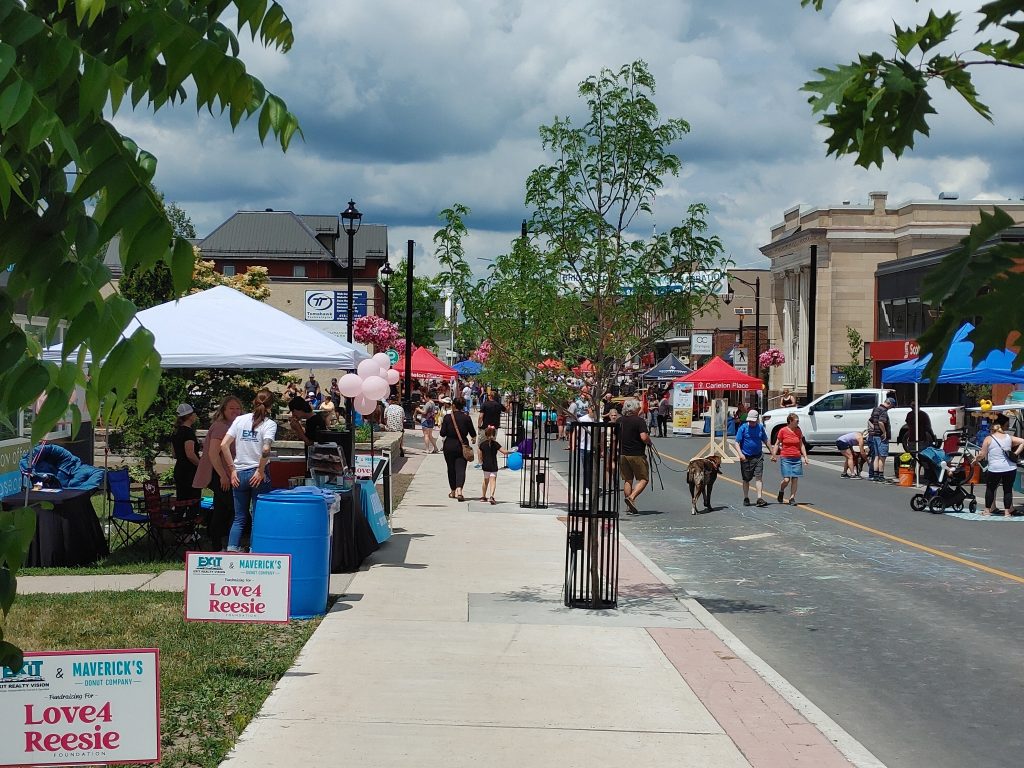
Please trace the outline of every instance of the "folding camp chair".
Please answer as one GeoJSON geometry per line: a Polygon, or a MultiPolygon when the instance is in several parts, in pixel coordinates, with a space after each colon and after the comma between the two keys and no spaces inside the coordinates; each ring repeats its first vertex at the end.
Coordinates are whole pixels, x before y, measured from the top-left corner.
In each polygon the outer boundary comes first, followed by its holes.
{"type": "Polygon", "coordinates": [[[157,481],[149,480],[143,483],[142,508],[148,517],[150,537],[160,558],[179,549],[185,550],[191,542],[198,541],[198,533],[200,502],[199,498],[179,500],[161,494],[157,481]]]}
{"type": "Polygon", "coordinates": [[[114,537],[120,537],[123,547],[127,547],[135,541],[149,535],[149,516],[137,512],[137,505],[141,501],[130,494],[130,476],[127,468],[106,472],[106,490],[107,500],[113,504],[109,519],[109,524],[114,537]]]}

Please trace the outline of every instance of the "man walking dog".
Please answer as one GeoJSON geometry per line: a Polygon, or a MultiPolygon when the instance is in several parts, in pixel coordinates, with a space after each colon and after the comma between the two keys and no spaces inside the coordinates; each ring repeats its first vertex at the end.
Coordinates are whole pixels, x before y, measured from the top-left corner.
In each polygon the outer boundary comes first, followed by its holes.
{"type": "Polygon", "coordinates": [[[625,401],[623,408],[623,416],[618,420],[621,450],[620,467],[626,506],[629,514],[637,514],[636,499],[647,486],[649,479],[649,469],[646,456],[647,445],[651,442],[647,422],[638,415],[641,406],[638,400],[632,398],[625,401]]]}
{"type": "Polygon", "coordinates": [[[762,446],[770,448],[767,432],[760,420],[758,411],[751,410],[747,413],[745,422],[737,429],[735,437],[736,444],[741,455],[740,468],[743,487],[743,506],[750,506],[749,491],[751,481],[754,481],[757,497],[755,505],[759,507],[768,506],[763,497],[763,455],[762,446]]]}

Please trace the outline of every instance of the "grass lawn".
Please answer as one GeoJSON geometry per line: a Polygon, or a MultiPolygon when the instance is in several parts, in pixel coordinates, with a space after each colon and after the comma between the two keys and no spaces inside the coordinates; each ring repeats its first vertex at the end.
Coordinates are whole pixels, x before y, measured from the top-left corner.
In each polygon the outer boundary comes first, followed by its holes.
{"type": "Polygon", "coordinates": [[[217,766],[316,628],[320,620],[294,621],[286,625],[197,623],[183,621],[182,594],[133,592],[19,596],[6,623],[5,636],[27,651],[157,647],[160,651],[162,759],[159,766],[217,766]]]}

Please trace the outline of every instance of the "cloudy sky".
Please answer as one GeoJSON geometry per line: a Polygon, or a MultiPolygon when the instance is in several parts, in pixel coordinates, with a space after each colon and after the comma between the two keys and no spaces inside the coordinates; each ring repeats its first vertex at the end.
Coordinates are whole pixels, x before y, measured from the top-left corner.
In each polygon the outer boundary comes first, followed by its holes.
{"type": "Polygon", "coordinates": [[[654,225],[661,231],[681,221],[688,203],[702,201],[710,205],[713,226],[737,265],[766,266],[758,251],[788,207],[868,200],[870,190],[888,190],[890,201],[936,198],[940,191],[957,191],[963,199],[1024,197],[1021,143],[1024,105],[1007,98],[1019,92],[1020,74],[984,67],[974,74],[984,99],[995,112],[990,125],[953,96],[938,92],[932,134],[907,158],[870,172],[853,166],[851,159],[825,159],[824,130],[816,126],[799,85],[814,77],[814,68],[849,61],[859,50],[889,53],[893,19],[905,26],[926,16],[928,8],[964,10],[963,30],[976,28],[975,1],[845,0],[827,3],[826,14],[801,8],[798,0],[546,0],[437,0],[431,3],[391,0],[349,4],[330,0],[284,0],[297,40],[286,56],[246,44],[243,56],[251,70],[298,115],[305,136],[284,155],[273,143],[260,147],[254,120],[231,133],[226,120],[197,115],[192,107],[118,116],[119,126],[160,159],[156,185],[189,213],[202,237],[237,210],[271,208],[306,213],[337,213],[353,197],[367,222],[387,224],[393,261],[404,255],[406,239],[416,240],[418,270],[436,271],[431,242],[441,209],[457,201],[472,208],[467,253],[477,264],[507,250],[528,212],[523,203],[525,178],[543,159],[536,128],[557,116],[580,115],[579,82],[602,69],[644,58],[657,81],[656,102],[663,117],[684,117],[692,132],[674,148],[684,167],[657,197],[654,225]]]}

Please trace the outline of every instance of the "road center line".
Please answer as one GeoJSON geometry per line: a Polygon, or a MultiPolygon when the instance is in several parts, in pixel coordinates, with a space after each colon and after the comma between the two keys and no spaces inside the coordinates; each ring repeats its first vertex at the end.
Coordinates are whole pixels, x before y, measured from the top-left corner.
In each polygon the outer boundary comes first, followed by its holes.
{"type": "MultiPolygon", "coordinates": [[[[920,551],[993,575],[1024,585],[1024,577],[1011,573],[990,567],[986,565],[926,546],[898,536],[816,508],[805,504],[799,504],[796,508],[801,509],[831,520],[872,534],[920,551]]],[[[664,454],[660,454],[661,459],[670,460],[687,467],[689,462],[664,454]]],[[[737,486],[742,487],[742,482],[720,474],[720,479],[737,486]]]]}

